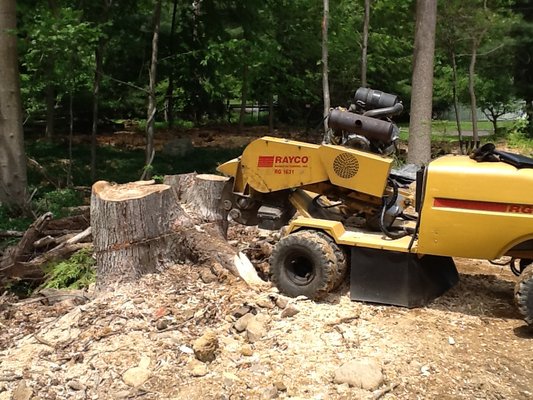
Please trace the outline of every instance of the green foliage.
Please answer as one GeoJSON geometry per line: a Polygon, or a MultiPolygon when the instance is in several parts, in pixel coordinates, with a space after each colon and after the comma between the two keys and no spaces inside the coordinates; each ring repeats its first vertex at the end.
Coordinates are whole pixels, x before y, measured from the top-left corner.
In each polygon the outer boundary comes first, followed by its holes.
{"type": "Polygon", "coordinates": [[[67,7],[61,7],[56,10],[51,10],[46,4],[41,4],[31,13],[25,14],[21,30],[25,37],[21,54],[22,74],[21,72],[22,91],[26,113],[30,116],[44,110],[44,104],[43,93],[46,87],[51,86],[55,88],[58,102],[67,94],[75,93],[85,88],[89,88],[92,82],[94,59],[94,50],[100,34],[100,30],[89,22],[83,21],[82,11],[67,7]]]}
{"type": "Polygon", "coordinates": [[[65,216],[69,213],[64,208],[77,206],[81,205],[83,200],[78,192],[72,189],[58,189],[46,193],[40,198],[34,202],[34,206],[37,213],[41,214],[45,212],[52,212],[54,218],[60,218],[65,216]]]}
{"type": "Polygon", "coordinates": [[[31,224],[31,220],[25,216],[21,216],[19,212],[18,213],[8,207],[4,205],[0,205],[0,230],[17,230],[24,231],[31,224]]]}
{"type": "Polygon", "coordinates": [[[69,289],[82,289],[87,287],[95,281],[96,275],[94,268],[95,261],[90,250],[83,249],[73,254],[68,260],[46,266],[46,272],[45,283],[41,286],[42,288],[69,289]]]}

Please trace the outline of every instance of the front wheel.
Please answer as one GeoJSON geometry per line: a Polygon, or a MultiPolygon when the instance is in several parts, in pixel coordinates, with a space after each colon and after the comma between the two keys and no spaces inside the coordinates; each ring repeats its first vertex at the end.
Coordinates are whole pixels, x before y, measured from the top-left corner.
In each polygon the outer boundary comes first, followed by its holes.
{"type": "Polygon", "coordinates": [[[321,232],[305,230],[293,233],[281,239],[276,246],[272,254],[270,265],[270,269],[272,276],[272,281],[281,292],[292,297],[303,295],[310,298],[319,299],[341,284],[347,270],[347,259],[341,248],[327,235],[321,232]]]}
{"type": "Polygon", "coordinates": [[[518,307],[518,308],[524,319],[529,325],[533,325],[533,263],[524,269],[521,274],[517,283],[516,283],[514,292],[515,296],[515,301],[518,307]]]}

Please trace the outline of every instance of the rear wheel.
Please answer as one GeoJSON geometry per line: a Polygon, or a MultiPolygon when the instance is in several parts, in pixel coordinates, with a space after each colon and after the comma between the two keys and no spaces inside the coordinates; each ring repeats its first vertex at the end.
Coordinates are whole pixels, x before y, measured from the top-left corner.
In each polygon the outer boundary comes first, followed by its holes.
{"type": "Polygon", "coordinates": [[[305,230],[293,233],[281,239],[276,246],[271,257],[271,267],[272,281],[281,292],[292,297],[303,295],[310,298],[319,299],[341,284],[347,270],[347,259],[341,248],[327,235],[321,232],[305,230]]]}
{"type": "Polygon", "coordinates": [[[518,308],[524,319],[529,325],[533,325],[533,263],[524,269],[521,274],[517,283],[516,283],[514,292],[515,296],[515,301],[518,307],[518,308]]]}

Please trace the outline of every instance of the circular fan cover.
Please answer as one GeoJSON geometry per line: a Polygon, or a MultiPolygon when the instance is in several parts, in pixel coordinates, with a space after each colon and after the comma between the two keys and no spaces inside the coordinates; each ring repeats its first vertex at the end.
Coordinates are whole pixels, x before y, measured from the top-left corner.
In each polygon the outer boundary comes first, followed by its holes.
{"type": "Polygon", "coordinates": [[[348,179],[354,177],[357,173],[359,168],[359,164],[357,159],[354,155],[347,153],[340,153],[334,160],[333,165],[333,169],[336,174],[341,178],[348,179]]]}

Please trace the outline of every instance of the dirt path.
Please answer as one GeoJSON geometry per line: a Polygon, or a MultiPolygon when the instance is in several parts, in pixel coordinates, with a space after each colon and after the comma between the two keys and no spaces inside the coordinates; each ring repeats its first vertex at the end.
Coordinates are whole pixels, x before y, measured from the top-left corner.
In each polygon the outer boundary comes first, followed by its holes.
{"type": "MultiPolygon", "coordinates": [[[[274,290],[259,292],[190,265],[178,265],[159,275],[146,276],[136,285],[126,285],[83,305],[66,304],[44,305],[39,303],[17,306],[5,295],[0,301],[0,399],[271,399],[275,398],[310,399],[529,399],[533,397],[533,335],[527,332],[514,307],[512,298],[514,275],[484,262],[457,260],[462,279],[458,285],[428,307],[416,309],[369,305],[350,301],[347,284],[320,303],[303,299],[289,300],[294,316],[284,316],[285,299],[274,290]],[[394,388],[387,393],[370,391],[334,383],[334,372],[346,361],[373,358],[381,365],[384,381],[382,388],[394,388]],[[214,361],[204,364],[196,360],[193,351],[195,340],[208,331],[214,332],[218,344],[214,361]],[[253,342],[249,333],[236,331],[235,322],[243,307],[262,320],[253,342]]],[[[256,234],[249,228],[246,240],[233,239],[242,245],[256,234]]]]}

